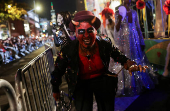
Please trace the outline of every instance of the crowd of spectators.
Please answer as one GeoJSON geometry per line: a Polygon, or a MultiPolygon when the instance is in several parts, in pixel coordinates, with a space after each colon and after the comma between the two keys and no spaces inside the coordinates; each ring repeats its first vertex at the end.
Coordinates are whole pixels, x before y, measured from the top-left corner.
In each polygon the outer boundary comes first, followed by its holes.
{"type": "Polygon", "coordinates": [[[6,64],[17,59],[19,59],[24,56],[31,53],[32,52],[40,47],[44,45],[44,43],[45,43],[52,40],[52,37],[44,37],[46,38],[40,37],[36,38],[30,37],[11,37],[9,38],[8,38],[4,40],[1,40],[0,38],[0,65],[6,64]]]}

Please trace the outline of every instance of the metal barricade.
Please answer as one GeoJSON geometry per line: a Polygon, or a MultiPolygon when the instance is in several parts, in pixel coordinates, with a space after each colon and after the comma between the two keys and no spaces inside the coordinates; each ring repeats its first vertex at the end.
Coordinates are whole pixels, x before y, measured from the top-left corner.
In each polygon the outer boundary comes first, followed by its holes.
{"type": "Polygon", "coordinates": [[[18,102],[20,102],[22,107],[21,110],[22,111],[54,111],[56,110],[55,101],[52,94],[52,87],[50,82],[51,78],[50,74],[54,69],[54,61],[53,57],[52,48],[48,48],[42,53],[38,56],[32,60],[26,65],[22,68],[18,70],[15,79],[15,85],[17,98],[18,102]]]}
{"type": "MultiPolygon", "coordinates": [[[[57,54],[57,48],[54,43],[53,41],[51,42],[49,42],[45,44],[45,49],[48,49],[50,46],[52,48],[53,56],[56,56],[57,54]]],[[[59,52],[59,49],[58,50],[59,52]]]]}
{"type": "Polygon", "coordinates": [[[16,98],[16,94],[12,86],[8,81],[1,79],[0,80],[0,90],[2,88],[5,92],[8,98],[9,103],[10,107],[10,111],[18,111],[18,106],[16,98]]]}

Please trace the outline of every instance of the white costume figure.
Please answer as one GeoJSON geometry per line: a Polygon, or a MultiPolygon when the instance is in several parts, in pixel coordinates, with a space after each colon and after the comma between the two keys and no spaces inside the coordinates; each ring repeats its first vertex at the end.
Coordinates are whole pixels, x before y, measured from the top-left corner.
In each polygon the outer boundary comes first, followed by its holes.
{"type": "Polygon", "coordinates": [[[57,25],[60,26],[61,26],[61,25],[63,22],[63,18],[60,13],[59,15],[58,13],[57,18],[57,25]]]}
{"type": "Polygon", "coordinates": [[[67,31],[71,30],[67,27],[69,27],[70,20],[71,22],[71,17],[70,13],[66,11],[67,12],[60,12],[57,16],[57,26],[58,26],[57,30],[57,34],[54,34],[54,40],[56,47],[62,46],[60,47],[62,47],[67,44],[67,43],[71,41],[69,32],[67,31]]]}

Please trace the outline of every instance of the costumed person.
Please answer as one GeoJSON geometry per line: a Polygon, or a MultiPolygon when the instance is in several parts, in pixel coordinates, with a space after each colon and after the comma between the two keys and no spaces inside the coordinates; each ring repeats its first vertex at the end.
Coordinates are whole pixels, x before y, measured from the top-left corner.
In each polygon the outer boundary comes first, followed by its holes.
{"type": "Polygon", "coordinates": [[[169,42],[167,49],[167,53],[165,62],[165,66],[163,74],[164,78],[165,77],[169,76],[170,68],[170,44],[169,42]]]}
{"type": "Polygon", "coordinates": [[[94,93],[98,108],[99,111],[114,111],[114,103],[117,80],[116,75],[109,72],[108,69],[108,65],[110,60],[110,56],[117,62],[121,63],[127,71],[128,69],[131,76],[132,71],[145,71],[148,66],[135,65],[135,62],[129,59],[121,53],[118,49],[113,46],[109,42],[102,39],[100,40],[96,39],[97,30],[100,26],[101,22],[100,22],[99,18],[95,17],[92,12],[88,11],[79,11],[75,16],[69,26],[72,31],[75,31],[77,39],[69,43],[61,49],[61,51],[56,60],[55,64],[55,68],[51,75],[52,78],[51,81],[53,88],[53,96],[57,102],[60,98],[59,87],[61,83],[61,79],[64,74],[67,74],[66,76],[68,84],[69,95],[74,98],[75,107],[77,111],[93,111],[93,93],[94,93]],[[65,72],[67,68],[67,73],[65,72]]]}
{"type": "MultiPolygon", "coordinates": [[[[105,39],[110,39],[110,40],[113,45],[115,44],[114,39],[114,31],[115,23],[114,18],[115,20],[114,16],[114,12],[110,7],[109,9],[110,2],[107,2],[107,7],[104,8],[101,13],[102,23],[100,28],[101,30],[101,35],[100,35],[102,39],[107,40],[105,39]]],[[[113,66],[117,66],[118,63],[114,62],[115,61],[111,58],[110,57],[110,61],[108,70],[114,73],[115,73],[117,72],[113,70],[113,66]]],[[[114,69],[116,69],[115,67],[114,69]]]]}
{"type": "Polygon", "coordinates": [[[71,15],[67,10],[66,12],[62,12],[58,13],[57,18],[57,28],[55,25],[53,28],[54,38],[54,42],[56,46],[56,47],[60,47],[60,46],[62,47],[67,44],[67,43],[71,41],[69,31],[70,31],[69,26],[69,24],[71,20],[71,15]]]}
{"type": "MultiPolygon", "coordinates": [[[[137,13],[136,11],[129,8],[131,3],[131,0],[124,0],[123,3],[124,6],[120,6],[118,11],[115,14],[115,27],[114,34],[115,46],[123,52],[126,56],[127,57],[134,61],[138,64],[146,65],[150,67],[151,67],[147,58],[144,51],[145,45],[139,22],[137,13]],[[122,16],[124,12],[126,12],[126,14],[123,18],[122,16]],[[123,12],[122,13],[123,8],[125,11],[123,12]]],[[[117,96],[132,96],[137,95],[146,90],[147,89],[153,89],[155,86],[155,82],[157,82],[157,80],[156,76],[153,71],[149,70],[146,73],[142,72],[134,72],[132,76],[130,76],[126,70],[122,70],[120,74],[118,76],[118,87],[117,96]]],[[[123,68],[122,67],[117,65],[112,67],[113,70],[119,71],[123,68]],[[115,68],[116,66],[116,70],[115,68]]]]}
{"type": "Polygon", "coordinates": [[[114,43],[114,29],[115,25],[114,18],[114,11],[110,8],[107,7],[103,9],[101,13],[102,23],[100,28],[101,30],[101,34],[105,35],[105,36],[109,37],[113,45],[114,43]]]}

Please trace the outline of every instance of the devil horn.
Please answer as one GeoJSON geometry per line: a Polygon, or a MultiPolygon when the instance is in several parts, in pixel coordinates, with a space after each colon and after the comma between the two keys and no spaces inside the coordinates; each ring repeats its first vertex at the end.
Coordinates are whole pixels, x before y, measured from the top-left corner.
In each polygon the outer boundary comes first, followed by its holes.
{"type": "Polygon", "coordinates": [[[95,23],[96,17],[94,17],[91,22],[93,25],[94,21],[95,23]]]}
{"type": "Polygon", "coordinates": [[[79,23],[80,22],[77,22],[73,20],[72,19],[72,23],[77,26],[79,23]]]}

